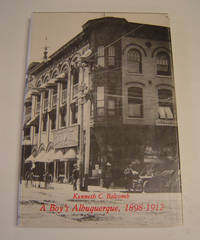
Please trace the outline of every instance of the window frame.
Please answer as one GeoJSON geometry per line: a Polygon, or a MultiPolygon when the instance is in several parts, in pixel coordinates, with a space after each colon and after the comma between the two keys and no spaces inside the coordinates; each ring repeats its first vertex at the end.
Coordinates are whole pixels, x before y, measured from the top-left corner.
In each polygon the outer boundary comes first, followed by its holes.
{"type": "Polygon", "coordinates": [[[161,120],[174,120],[175,118],[174,106],[173,101],[173,91],[171,89],[165,88],[159,88],[158,90],[158,118],[161,120]],[[168,98],[170,99],[164,98],[159,96],[165,95],[162,93],[163,94],[159,94],[159,92],[162,92],[160,91],[165,91],[170,93],[168,98]],[[165,115],[165,117],[161,117],[161,113],[159,112],[162,110],[164,115],[165,115]],[[171,112],[167,111],[170,109],[171,112]],[[169,115],[171,115],[174,117],[171,117],[169,115]],[[168,116],[169,116],[170,117],[166,117],[168,116]],[[160,109],[161,107],[162,109],[160,109]]]}
{"type": "Polygon", "coordinates": [[[156,58],[156,74],[159,76],[170,76],[171,74],[171,70],[170,57],[168,53],[164,51],[159,51],[158,53],[157,51],[156,58]],[[167,65],[167,70],[165,71],[159,70],[159,68],[166,67],[167,65]],[[165,59],[161,59],[162,56],[164,56],[167,58],[165,59]],[[164,64],[164,61],[166,61],[166,64],[164,64]],[[160,63],[163,61],[163,64],[160,63]]]}
{"type": "Polygon", "coordinates": [[[127,88],[127,96],[128,104],[127,115],[129,119],[140,119],[144,117],[143,104],[143,88],[141,87],[135,86],[131,86],[127,88]],[[140,115],[133,115],[131,116],[129,112],[129,107],[132,101],[133,104],[140,104],[140,115]],[[129,89],[140,89],[141,93],[141,96],[136,96],[137,94],[136,92],[134,97],[129,94],[129,89]]]}
{"type": "Polygon", "coordinates": [[[142,55],[140,51],[136,48],[130,48],[127,52],[126,56],[127,62],[127,70],[129,73],[138,74],[142,74],[142,55]],[[134,52],[137,53],[133,55],[135,55],[138,54],[139,60],[137,61],[133,59],[131,61],[130,57],[134,58],[132,57],[134,56],[130,56],[130,52],[134,52]],[[135,65],[133,64],[138,64],[138,66],[135,66],[138,68],[137,71],[133,71],[131,66],[135,65]]]}

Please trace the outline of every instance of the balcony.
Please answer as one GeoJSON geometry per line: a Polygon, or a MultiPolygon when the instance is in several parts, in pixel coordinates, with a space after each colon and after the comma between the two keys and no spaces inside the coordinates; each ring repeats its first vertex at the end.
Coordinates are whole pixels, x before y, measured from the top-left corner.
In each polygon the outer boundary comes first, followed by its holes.
{"type": "Polygon", "coordinates": [[[67,100],[67,89],[64,89],[62,92],[62,103],[65,103],[67,100]]]}
{"type": "Polygon", "coordinates": [[[73,98],[77,97],[79,90],[79,84],[78,83],[74,85],[73,86],[73,97],[72,95],[73,98]]]}
{"type": "Polygon", "coordinates": [[[54,94],[53,97],[52,106],[56,106],[57,102],[57,94],[54,94]]]}

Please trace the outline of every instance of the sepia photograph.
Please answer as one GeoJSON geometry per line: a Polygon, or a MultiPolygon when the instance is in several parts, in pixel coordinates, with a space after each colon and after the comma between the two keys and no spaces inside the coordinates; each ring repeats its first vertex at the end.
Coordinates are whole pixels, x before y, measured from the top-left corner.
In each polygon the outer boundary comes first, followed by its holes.
{"type": "Polygon", "coordinates": [[[24,107],[22,128],[21,159],[17,223],[23,227],[164,227],[177,226],[183,224],[182,207],[181,167],[180,161],[174,72],[171,36],[168,14],[138,13],[54,13],[36,12],[32,14],[29,26],[29,33],[24,101],[24,107]]]}

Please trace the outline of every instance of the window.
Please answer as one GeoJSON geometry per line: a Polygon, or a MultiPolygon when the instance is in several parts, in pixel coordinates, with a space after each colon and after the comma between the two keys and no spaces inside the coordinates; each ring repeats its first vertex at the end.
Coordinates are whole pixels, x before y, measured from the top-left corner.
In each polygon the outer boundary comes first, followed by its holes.
{"type": "Polygon", "coordinates": [[[160,75],[170,75],[170,65],[169,56],[168,54],[164,52],[161,52],[157,54],[157,63],[156,61],[157,67],[157,74],[160,75]]]}
{"type": "Polygon", "coordinates": [[[101,87],[97,87],[97,115],[99,116],[103,116],[104,114],[104,88],[103,86],[101,87]]]}
{"type": "Polygon", "coordinates": [[[48,107],[48,91],[45,92],[44,101],[44,109],[46,110],[48,107]]]}
{"type": "Polygon", "coordinates": [[[172,91],[167,89],[159,89],[158,91],[159,105],[158,114],[160,119],[167,119],[169,120],[174,118],[173,110],[172,95],[172,91]]]}
{"type": "Polygon", "coordinates": [[[56,127],[56,112],[54,109],[50,114],[51,126],[51,130],[54,130],[56,127]]]}
{"type": "Polygon", "coordinates": [[[105,47],[101,46],[99,48],[98,46],[97,57],[97,65],[104,67],[105,66],[104,53],[104,48],[105,47]]]}
{"type": "Polygon", "coordinates": [[[72,124],[76,124],[78,121],[78,104],[76,103],[72,103],[71,106],[71,110],[72,114],[71,117],[72,115],[71,122],[72,124]]]}
{"type": "Polygon", "coordinates": [[[133,118],[139,118],[143,117],[143,109],[142,88],[135,87],[131,87],[129,88],[128,89],[128,117],[133,118]]]}
{"type": "Polygon", "coordinates": [[[38,95],[37,98],[36,111],[36,113],[40,112],[40,95],[38,95]]]}
{"type": "Polygon", "coordinates": [[[108,66],[114,66],[115,64],[115,48],[112,46],[111,45],[108,49],[108,66]]]}
{"type": "Polygon", "coordinates": [[[73,97],[77,96],[78,92],[79,76],[79,69],[78,68],[74,68],[72,72],[73,78],[73,94],[72,92],[73,96],[73,97]]]}
{"type": "Polygon", "coordinates": [[[61,127],[65,127],[66,125],[66,106],[62,107],[60,112],[61,118],[61,127]]]}
{"type": "Polygon", "coordinates": [[[142,73],[142,58],[140,52],[136,49],[130,49],[127,54],[127,63],[128,71],[134,73],[142,73]]]}
{"type": "Polygon", "coordinates": [[[38,134],[39,132],[39,125],[38,123],[35,127],[35,134],[38,134]]]}
{"type": "Polygon", "coordinates": [[[115,116],[116,110],[116,103],[115,99],[108,99],[108,103],[107,110],[109,116],[115,116]]]}
{"type": "Polygon", "coordinates": [[[56,106],[57,102],[57,88],[53,88],[53,100],[52,101],[53,107],[56,106]]]}
{"type": "Polygon", "coordinates": [[[42,117],[43,125],[43,129],[42,127],[43,131],[46,131],[47,127],[47,113],[46,113],[44,114],[43,115],[43,119],[42,117]]]}
{"type": "Polygon", "coordinates": [[[26,140],[30,140],[30,127],[26,127],[25,129],[24,127],[24,139],[26,140]]]}

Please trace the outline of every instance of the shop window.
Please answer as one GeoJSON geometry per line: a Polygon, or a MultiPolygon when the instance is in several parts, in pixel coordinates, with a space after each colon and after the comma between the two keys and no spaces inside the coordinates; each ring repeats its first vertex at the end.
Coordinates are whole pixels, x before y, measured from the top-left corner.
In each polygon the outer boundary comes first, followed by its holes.
{"type": "Polygon", "coordinates": [[[103,86],[101,87],[97,87],[97,115],[99,116],[103,116],[104,114],[104,88],[103,86]]]}
{"type": "Polygon", "coordinates": [[[171,120],[169,119],[174,119],[173,107],[172,96],[172,91],[167,89],[159,89],[158,91],[159,105],[158,114],[160,119],[166,119],[171,120]]]}
{"type": "Polygon", "coordinates": [[[116,103],[115,99],[108,99],[108,103],[107,110],[109,116],[115,116],[116,112],[116,103]]]}
{"type": "Polygon", "coordinates": [[[44,116],[43,117],[42,122],[43,122],[43,126],[42,130],[45,132],[47,128],[47,113],[46,113],[42,115],[44,116]]]}
{"type": "Polygon", "coordinates": [[[115,48],[112,46],[111,45],[108,49],[108,66],[114,66],[115,64],[115,48]]]}
{"type": "Polygon", "coordinates": [[[170,75],[170,63],[169,56],[168,54],[164,52],[161,52],[157,54],[157,59],[156,63],[157,69],[157,75],[170,75]]]}
{"type": "Polygon", "coordinates": [[[72,116],[71,114],[72,118],[71,116],[71,122],[72,124],[76,124],[78,121],[78,104],[76,103],[72,103],[71,106],[71,112],[72,116]]]}
{"type": "Polygon", "coordinates": [[[105,66],[104,51],[104,46],[100,46],[98,47],[97,56],[97,65],[100,66],[104,67],[105,66]]]}
{"type": "Polygon", "coordinates": [[[127,63],[128,71],[134,73],[142,73],[142,57],[140,52],[136,49],[130,49],[127,54],[127,63]]]}
{"type": "Polygon", "coordinates": [[[143,117],[143,99],[142,88],[135,87],[131,87],[129,88],[128,89],[128,117],[133,118],[139,118],[143,117]]]}

